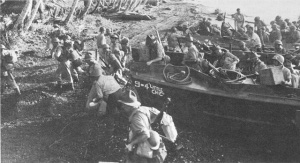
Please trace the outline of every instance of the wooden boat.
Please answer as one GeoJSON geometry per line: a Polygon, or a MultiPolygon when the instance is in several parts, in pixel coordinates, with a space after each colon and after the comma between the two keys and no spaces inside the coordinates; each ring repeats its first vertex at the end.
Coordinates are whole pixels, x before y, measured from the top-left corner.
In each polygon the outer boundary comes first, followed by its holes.
{"type": "MultiPolygon", "coordinates": [[[[164,74],[165,65],[154,65],[148,66],[142,62],[134,62],[131,66],[133,84],[140,96],[141,102],[146,105],[153,106],[158,108],[162,105],[166,98],[171,97],[172,101],[168,110],[169,114],[183,122],[198,125],[206,124],[208,118],[215,117],[234,121],[280,127],[296,127],[300,128],[300,89],[289,88],[282,86],[269,86],[256,84],[252,79],[248,78],[241,80],[234,80],[234,78],[240,78],[243,76],[233,75],[233,80],[229,81],[221,80],[215,77],[211,74],[206,74],[190,68],[190,73],[191,83],[183,84],[175,84],[166,80],[164,74]]],[[[179,64],[180,59],[184,56],[179,53],[167,53],[171,58],[171,63],[175,65],[179,64]]],[[[174,68],[179,69],[176,65],[174,68]]]]}

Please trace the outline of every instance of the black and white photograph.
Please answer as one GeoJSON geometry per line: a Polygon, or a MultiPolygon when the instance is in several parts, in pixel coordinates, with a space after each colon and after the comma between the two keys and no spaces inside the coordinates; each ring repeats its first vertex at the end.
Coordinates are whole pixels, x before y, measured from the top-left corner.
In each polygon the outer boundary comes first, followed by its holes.
{"type": "Polygon", "coordinates": [[[223,163],[300,163],[300,0],[295,0],[0,0],[1,103],[1,163],[223,163]]]}

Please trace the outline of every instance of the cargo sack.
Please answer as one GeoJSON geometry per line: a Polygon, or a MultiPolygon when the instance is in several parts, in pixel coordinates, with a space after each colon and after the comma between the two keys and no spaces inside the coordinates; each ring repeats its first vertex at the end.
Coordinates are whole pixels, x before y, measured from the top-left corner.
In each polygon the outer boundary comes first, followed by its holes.
{"type": "Polygon", "coordinates": [[[175,142],[178,135],[177,130],[173,121],[172,116],[171,116],[164,112],[163,115],[161,122],[161,127],[165,135],[170,141],[175,142]]]}
{"type": "Polygon", "coordinates": [[[151,146],[148,141],[144,141],[143,143],[139,143],[137,147],[136,154],[141,157],[152,158],[153,158],[153,149],[152,151],[151,146]]]}

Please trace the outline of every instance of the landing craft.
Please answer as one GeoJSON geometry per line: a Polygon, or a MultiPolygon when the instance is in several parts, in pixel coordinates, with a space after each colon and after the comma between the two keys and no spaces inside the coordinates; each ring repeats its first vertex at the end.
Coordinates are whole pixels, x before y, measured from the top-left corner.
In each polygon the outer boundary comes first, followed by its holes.
{"type": "MultiPolygon", "coordinates": [[[[165,98],[172,97],[172,104],[169,105],[168,113],[178,120],[185,123],[202,126],[208,123],[210,118],[223,119],[238,122],[279,127],[300,129],[300,89],[291,88],[277,85],[272,86],[257,84],[249,77],[237,72],[228,72],[229,79],[225,80],[218,78],[213,70],[206,74],[185,66],[173,66],[174,65],[179,65],[184,54],[167,52],[165,53],[170,56],[172,65],[152,65],[148,66],[142,62],[133,62],[130,67],[132,74],[132,83],[140,96],[141,102],[146,105],[159,108],[163,103],[165,98]]],[[[271,58],[266,55],[265,58],[271,58]]]]}

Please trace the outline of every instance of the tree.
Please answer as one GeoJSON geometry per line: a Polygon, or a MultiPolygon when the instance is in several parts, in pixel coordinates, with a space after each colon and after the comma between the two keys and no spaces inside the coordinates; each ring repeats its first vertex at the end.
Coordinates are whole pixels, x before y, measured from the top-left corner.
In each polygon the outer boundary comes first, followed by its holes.
{"type": "Polygon", "coordinates": [[[92,0],[84,0],[84,6],[85,6],[82,12],[80,13],[79,18],[83,19],[85,15],[89,9],[92,3],[92,0]]]}
{"type": "Polygon", "coordinates": [[[64,21],[64,24],[67,24],[70,20],[72,17],[74,13],[79,0],[74,0],[72,6],[71,10],[68,14],[68,15],[64,21]]]}
{"type": "Polygon", "coordinates": [[[16,22],[14,25],[13,30],[17,30],[20,25],[22,30],[24,23],[24,21],[27,15],[31,12],[32,4],[33,0],[27,0],[25,5],[16,22]]]}
{"type": "Polygon", "coordinates": [[[28,20],[25,25],[24,30],[27,31],[31,25],[35,17],[42,2],[42,0],[35,0],[36,3],[28,20]]]}

